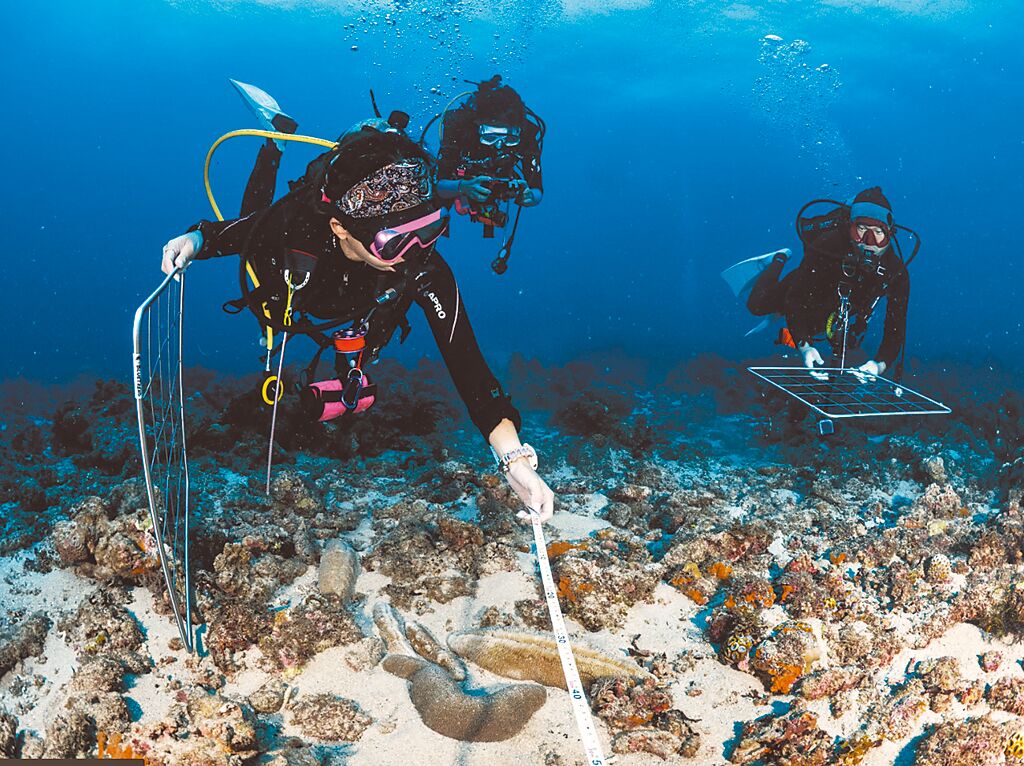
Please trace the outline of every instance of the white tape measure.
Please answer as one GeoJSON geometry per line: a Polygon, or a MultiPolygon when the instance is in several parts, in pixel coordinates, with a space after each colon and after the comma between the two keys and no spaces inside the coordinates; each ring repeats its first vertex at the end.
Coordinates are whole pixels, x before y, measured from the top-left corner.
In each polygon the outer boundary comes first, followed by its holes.
{"type": "Polygon", "coordinates": [[[541,523],[537,513],[530,511],[538,562],[540,567],[544,594],[567,686],[569,692],[578,729],[586,755],[588,766],[607,766],[596,731],[581,680],[579,676],[554,584],[541,523]]]}

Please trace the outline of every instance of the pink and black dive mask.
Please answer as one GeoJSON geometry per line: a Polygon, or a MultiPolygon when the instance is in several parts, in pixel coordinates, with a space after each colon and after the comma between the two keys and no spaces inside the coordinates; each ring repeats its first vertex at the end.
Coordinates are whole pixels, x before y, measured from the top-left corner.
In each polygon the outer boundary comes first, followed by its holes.
{"type": "MultiPolygon", "coordinates": [[[[383,166],[370,167],[374,164],[361,155],[353,161],[340,154],[329,163],[321,190],[321,202],[337,212],[338,219],[373,255],[386,263],[393,263],[414,249],[429,250],[448,227],[447,211],[434,200],[435,185],[432,165],[422,156],[406,156],[395,158],[383,166]],[[364,163],[365,169],[356,168],[357,160],[364,163]]],[[[392,135],[378,136],[372,131],[365,131],[367,135],[363,140],[377,142],[407,142],[408,138],[392,135]]]]}
{"type": "Polygon", "coordinates": [[[448,229],[449,217],[447,209],[441,208],[408,222],[378,231],[369,247],[369,251],[384,263],[393,263],[414,249],[429,250],[448,229]]]}

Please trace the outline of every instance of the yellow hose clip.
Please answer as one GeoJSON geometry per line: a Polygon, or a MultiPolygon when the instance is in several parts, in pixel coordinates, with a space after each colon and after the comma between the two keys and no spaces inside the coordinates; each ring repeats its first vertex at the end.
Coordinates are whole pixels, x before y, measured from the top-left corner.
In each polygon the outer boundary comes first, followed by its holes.
{"type": "Polygon", "coordinates": [[[209,172],[213,156],[218,147],[225,141],[232,138],[243,136],[251,136],[311,144],[331,149],[336,146],[337,142],[310,136],[298,135],[255,129],[244,129],[229,132],[223,135],[212,144],[207,154],[204,165],[204,184],[208,198],[214,213],[219,221],[224,221],[223,216],[217,204],[212,191],[209,172]]]}
{"type": "Polygon", "coordinates": [[[275,402],[268,390],[269,386],[273,383],[276,396],[276,400],[280,400],[283,394],[283,390],[281,386],[278,385],[278,377],[275,375],[270,375],[265,380],[262,387],[261,393],[264,403],[268,406],[273,406],[275,402]]]}

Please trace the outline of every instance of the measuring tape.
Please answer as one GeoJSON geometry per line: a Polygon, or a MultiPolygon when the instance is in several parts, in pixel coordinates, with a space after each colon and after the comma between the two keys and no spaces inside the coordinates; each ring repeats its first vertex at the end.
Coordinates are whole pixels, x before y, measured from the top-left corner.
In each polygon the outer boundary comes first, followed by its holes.
{"type": "Polygon", "coordinates": [[[541,523],[536,512],[530,511],[538,562],[540,567],[545,598],[564,674],[571,700],[579,734],[586,754],[588,766],[605,766],[609,763],[604,757],[572,651],[560,606],[557,597],[557,591],[554,584],[541,523]]]}

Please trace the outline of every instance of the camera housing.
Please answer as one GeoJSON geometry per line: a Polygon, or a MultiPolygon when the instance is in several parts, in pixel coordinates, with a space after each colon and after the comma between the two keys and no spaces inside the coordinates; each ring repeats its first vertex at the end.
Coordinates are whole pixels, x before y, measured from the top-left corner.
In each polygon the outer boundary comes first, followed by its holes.
{"type": "Polygon", "coordinates": [[[512,178],[508,179],[493,179],[486,183],[491,192],[491,198],[494,200],[511,200],[519,195],[521,182],[517,179],[512,178]]]}

